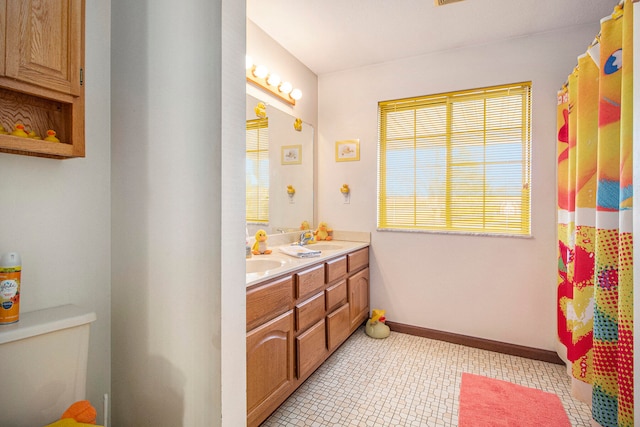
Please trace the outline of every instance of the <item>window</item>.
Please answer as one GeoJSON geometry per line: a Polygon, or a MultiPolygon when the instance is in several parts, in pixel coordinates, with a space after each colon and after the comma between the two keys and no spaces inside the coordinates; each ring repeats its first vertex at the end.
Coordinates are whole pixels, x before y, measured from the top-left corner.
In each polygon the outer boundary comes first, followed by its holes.
{"type": "Polygon", "coordinates": [[[515,84],[389,101],[379,102],[379,135],[378,230],[414,230],[493,234],[530,235],[530,150],[531,82],[515,84]]]}
{"type": "Polygon", "coordinates": [[[246,222],[259,223],[268,223],[269,219],[269,148],[268,125],[268,118],[263,119],[249,120],[246,123],[246,222]]]}

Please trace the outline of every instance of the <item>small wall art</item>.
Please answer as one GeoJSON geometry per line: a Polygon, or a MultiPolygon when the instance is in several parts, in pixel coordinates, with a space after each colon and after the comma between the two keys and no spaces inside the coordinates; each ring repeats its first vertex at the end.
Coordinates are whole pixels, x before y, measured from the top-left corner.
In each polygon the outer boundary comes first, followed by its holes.
{"type": "Polygon", "coordinates": [[[335,157],[337,162],[350,161],[360,161],[360,155],[359,140],[357,139],[348,140],[336,141],[335,152],[335,157]]]}
{"type": "Polygon", "coordinates": [[[281,164],[283,165],[302,164],[302,145],[292,145],[288,146],[281,146],[281,164]]]}

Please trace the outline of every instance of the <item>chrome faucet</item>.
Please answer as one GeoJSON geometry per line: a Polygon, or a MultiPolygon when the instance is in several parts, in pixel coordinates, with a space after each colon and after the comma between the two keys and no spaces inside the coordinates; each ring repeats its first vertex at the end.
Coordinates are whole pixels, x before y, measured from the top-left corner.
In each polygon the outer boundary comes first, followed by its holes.
{"type": "Polygon", "coordinates": [[[312,238],[312,234],[310,230],[305,230],[300,234],[299,241],[299,245],[302,246],[308,243],[312,238]]]}

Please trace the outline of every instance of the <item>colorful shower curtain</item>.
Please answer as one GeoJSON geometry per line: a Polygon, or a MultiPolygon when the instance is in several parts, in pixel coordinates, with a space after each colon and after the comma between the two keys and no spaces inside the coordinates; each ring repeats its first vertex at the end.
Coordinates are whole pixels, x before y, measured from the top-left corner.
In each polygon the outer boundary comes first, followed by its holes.
{"type": "Polygon", "coordinates": [[[559,248],[558,259],[558,335],[565,348],[573,379],[591,386],[592,418],[603,426],[634,426],[633,393],[633,316],[632,189],[632,9],[632,0],[625,0],[610,17],[602,20],[600,34],[592,46],[578,60],[578,64],[558,95],[558,227],[559,248]]]}

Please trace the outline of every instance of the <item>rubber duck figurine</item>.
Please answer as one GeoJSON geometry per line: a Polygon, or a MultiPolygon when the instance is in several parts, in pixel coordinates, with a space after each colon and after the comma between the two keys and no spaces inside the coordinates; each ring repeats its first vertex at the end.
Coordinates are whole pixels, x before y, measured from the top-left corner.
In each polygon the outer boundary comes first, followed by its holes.
{"type": "Polygon", "coordinates": [[[255,242],[252,248],[252,252],[254,255],[269,254],[273,251],[267,248],[267,234],[265,230],[259,229],[255,235],[255,242]]]}
{"type": "Polygon", "coordinates": [[[315,236],[315,240],[324,240],[329,241],[333,239],[331,235],[332,229],[328,228],[328,226],[326,222],[320,222],[314,234],[315,236]]]}
{"type": "Polygon", "coordinates": [[[296,118],[294,122],[294,129],[299,132],[302,131],[302,121],[300,118],[296,118]]]}
{"type": "Polygon", "coordinates": [[[295,193],[295,187],[294,189],[293,185],[287,185],[287,193],[291,196],[293,196],[295,193]]]}
{"type": "Polygon", "coordinates": [[[41,138],[34,130],[30,130],[32,131],[28,132],[28,138],[33,139],[40,140],[41,138]]]}
{"type": "Polygon", "coordinates": [[[0,134],[6,135],[10,133],[8,132],[7,132],[5,128],[1,125],[0,126],[0,134]]]}
{"type": "Polygon", "coordinates": [[[310,228],[309,222],[305,220],[301,222],[300,230],[303,231],[307,231],[304,236],[306,240],[307,239],[308,239],[307,244],[309,244],[316,243],[314,239],[314,235],[310,228]]]}
{"type": "Polygon", "coordinates": [[[23,125],[19,123],[15,125],[15,128],[11,135],[19,137],[27,138],[29,136],[28,135],[24,130],[24,125],[23,125]]]}
{"type": "Polygon", "coordinates": [[[350,192],[350,188],[349,188],[348,184],[343,184],[341,188],[340,189],[341,193],[346,194],[348,194],[350,192]]]}
{"type": "Polygon", "coordinates": [[[373,338],[380,339],[388,337],[390,334],[390,328],[384,323],[386,319],[384,316],[386,310],[374,309],[373,308],[371,318],[367,322],[365,327],[365,331],[367,335],[373,338]]]}
{"type": "Polygon", "coordinates": [[[60,140],[55,136],[56,134],[57,133],[53,130],[47,130],[47,137],[44,138],[45,141],[54,142],[60,142],[60,140]]]}
{"type": "Polygon", "coordinates": [[[257,117],[260,118],[266,118],[266,107],[264,103],[260,102],[254,107],[254,111],[257,117]]]}

